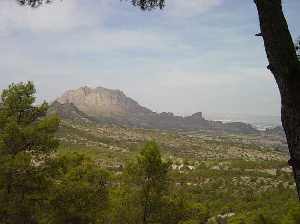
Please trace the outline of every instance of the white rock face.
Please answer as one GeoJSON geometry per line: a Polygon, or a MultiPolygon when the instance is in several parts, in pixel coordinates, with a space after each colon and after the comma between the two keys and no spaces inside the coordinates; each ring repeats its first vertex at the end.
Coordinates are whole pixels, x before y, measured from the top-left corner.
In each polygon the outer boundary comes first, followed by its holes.
{"type": "Polygon", "coordinates": [[[58,102],[63,104],[66,103],[73,103],[78,109],[87,114],[91,116],[106,116],[119,115],[138,114],[151,113],[151,111],[141,106],[134,100],[126,96],[123,92],[119,90],[115,90],[107,89],[102,87],[98,87],[94,89],[87,87],[82,87],[75,90],[70,90],[64,93],[61,97],[57,99],[58,102]]]}

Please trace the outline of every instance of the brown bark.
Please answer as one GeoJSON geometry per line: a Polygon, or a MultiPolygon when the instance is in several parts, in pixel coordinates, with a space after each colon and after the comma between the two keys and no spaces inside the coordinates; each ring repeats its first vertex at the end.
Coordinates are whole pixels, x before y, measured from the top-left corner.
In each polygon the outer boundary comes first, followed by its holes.
{"type": "Polygon", "coordinates": [[[300,64],[298,60],[291,35],[283,12],[281,0],[255,0],[259,16],[261,32],[264,42],[269,64],[268,68],[273,74],[280,90],[282,107],[281,111],[282,123],[286,134],[290,155],[289,164],[292,166],[293,170],[299,198],[300,200],[300,64]]]}

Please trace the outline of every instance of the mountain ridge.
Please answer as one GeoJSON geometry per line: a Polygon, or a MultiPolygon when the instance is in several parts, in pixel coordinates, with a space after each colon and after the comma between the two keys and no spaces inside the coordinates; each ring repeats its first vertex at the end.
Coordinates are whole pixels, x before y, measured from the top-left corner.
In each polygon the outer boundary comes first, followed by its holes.
{"type": "Polygon", "coordinates": [[[83,121],[104,124],[111,124],[139,128],[141,128],[175,130],[184,130],[188,131],[203,130],[226,131],[237,133],[243,133],[254,134],[259,132],[250,125],[241,122],[223,123],[219,121],[209,121],[204,118],[202,112],[195,113],[190,116],[177,116],[170,112],[157,113],[139,104],[138,102],[131,98],[126,96],[121,90],[114,90],[101,87],[92,88],[85,86],[74,90],[68,90],[60,97],[55,100],[51,107],[52,111],[56,111],[62,118],[75,121],[83,121]]]}

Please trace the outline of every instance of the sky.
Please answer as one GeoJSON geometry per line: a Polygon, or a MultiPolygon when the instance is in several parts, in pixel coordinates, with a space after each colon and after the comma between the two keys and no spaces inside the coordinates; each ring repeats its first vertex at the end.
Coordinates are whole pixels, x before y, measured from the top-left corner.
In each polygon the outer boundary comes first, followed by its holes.
{"type": "MultiPolygon", "coordinates": [[[[14,0],[0,0],[0,89],[6,88],[10,83],[30,80],[35,82],[39,100],[53,101],[65,91],[83,86],[95,87],[99,86],[120,90],[143,105],[157,112],[168,111],[178,114],[187,115],[200,111],[206,114],[244,114],[276,116],[280,114],[280,99],[276,84],[271,74],[266,68],[267,62],[261,38],[254,35],[259,32],[257,12],[253,0],[167,0],[165,9],[143,12],[132,6],[125,0],[57,0],[52,4],[35,9],[18,6],[14,0]]],[[[300,0],[284,0],[284,9],[293,38],[300,36],[300,0]]]]}

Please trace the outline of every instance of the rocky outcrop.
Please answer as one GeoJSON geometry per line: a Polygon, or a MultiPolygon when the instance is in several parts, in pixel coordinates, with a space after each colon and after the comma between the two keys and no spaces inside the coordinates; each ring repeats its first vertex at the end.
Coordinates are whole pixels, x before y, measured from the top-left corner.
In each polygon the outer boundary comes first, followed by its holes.
{"type": "Polygon", "coordinates": [[[137,102],[130,98],[125,95],[122,91],[118,90],[112,90],[101,87],[98,87],[94,89],[87,87],[82,87],[75,90],[71,90],[64,93],[61,97],[55,100],[62,104],[68,103],[72,103],[81,111],[91,116],[97,117],[101,116],[105,116],[109,117],[114,116],[121,116],[133,114],[142,114],[153,113],[145,107],[140,106],[137,102]]]}

